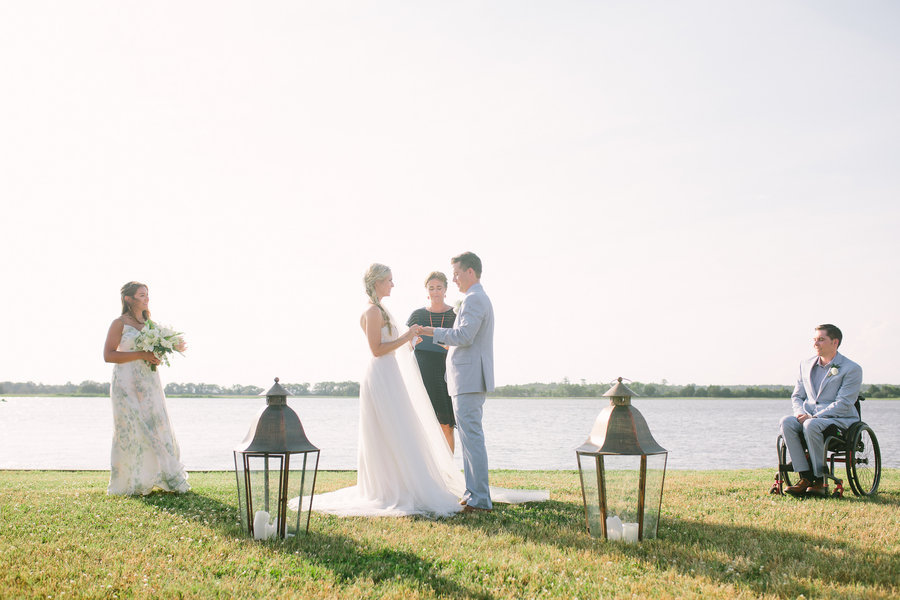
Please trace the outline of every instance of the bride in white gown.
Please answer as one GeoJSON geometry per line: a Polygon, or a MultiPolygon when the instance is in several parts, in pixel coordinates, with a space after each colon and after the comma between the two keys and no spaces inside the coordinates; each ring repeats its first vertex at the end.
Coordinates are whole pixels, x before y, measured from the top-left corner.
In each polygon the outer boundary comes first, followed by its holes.
{"type": "MultiPolygon", "coordinates": [[[[311,507],[316,511],[345,516],[399,516],[421,514],[431,516],[449,516],[462,510],[459,500],[465,490],[464,476],[453,464],[453,455],[437,420],[420,375],[409,342],[419,334],[419,326],[414,326],[402,335],[398,333],[397,323],[381,303],[394,285],[389,267],[375,263],[369,268],[364,279],[370,303],[360,320],[372,354],[360,391],[360,414],[357,485],[336,491],[315,496],[311,507]]],[[[508,490],[491,487],[492,499],[496,502],[521,502],[548,499],[549,493],[541,490],[508,490]]]]}

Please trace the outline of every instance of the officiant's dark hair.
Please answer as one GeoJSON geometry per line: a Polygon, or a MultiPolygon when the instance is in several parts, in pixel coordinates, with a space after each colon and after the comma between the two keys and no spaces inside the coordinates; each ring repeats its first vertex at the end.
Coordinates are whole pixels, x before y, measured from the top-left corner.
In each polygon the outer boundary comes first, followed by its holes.
{"type": "MultiPolygon", "coordinates": [[[[129,304],[126,302],[126,296],[133,298],[139,288],[143,287],[149,289],[145,284],[135,281],[131,281],[122,286],[120,291],[122,306],[122,314],[129,314],[136,319],[136,315],[134,315],[129,304]]],[[[150,310],[144,310],[142,314],[143,319],[146,320],[150,318],[150,310]]]]}
{"type": "Polygon", "coordinates": [[[817,332],[818,330],[824,331],[827,336],[831,339],[838,339],[838,346],[839,348],[842,341],[842,333],[840,329],[834,325],[830,324],[823,324],[816,327],[817,332]]]}
{"type": "Polygon", "coordinates": [[[481,279],[482,269],[482,262],[478,256],[471,252],[465,252],[451,259],[451,264],[459,264],[462,270],[467,270],[470,268],[474,270],[477,278],[481,279]]]}

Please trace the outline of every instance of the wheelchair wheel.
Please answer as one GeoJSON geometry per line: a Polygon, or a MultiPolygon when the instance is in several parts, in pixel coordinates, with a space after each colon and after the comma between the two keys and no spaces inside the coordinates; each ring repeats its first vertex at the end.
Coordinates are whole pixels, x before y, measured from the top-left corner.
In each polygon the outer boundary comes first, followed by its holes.
{"type": "Polygon", "coordinates": [[[793,485],[790,478],[791,476],[791,471],[786,467],[790,462],[788,451],[783,437],[780,434],[777,439],[777,453],[779,464],[779,470],[782,481],[782,489],[793,485]]]}
{"type": "Polygon", "coordinates": [[[864,423],[860,423],[858,427],[853,428],[849,433],[849,440],[847,444],[846,470],[852,491],[858,496],[869,496],[875,494],[880,483],[881,465],[880,449],[876,436],[870,427],[864,423]]]}

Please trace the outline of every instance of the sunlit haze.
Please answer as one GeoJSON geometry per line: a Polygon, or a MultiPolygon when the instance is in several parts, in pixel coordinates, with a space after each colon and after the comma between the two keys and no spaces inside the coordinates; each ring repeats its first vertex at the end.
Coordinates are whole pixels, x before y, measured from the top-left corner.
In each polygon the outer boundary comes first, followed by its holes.
{"type": "MultiPolygon", "coordinates": [[[[118,290],[129,279],[148,283],[154,319],[185,332],[190,350],[162,370],[163,381],[267,386],[275,375],[290,383],[362,379],[368,349],[358,321],[366,301],[361,276],[372,261],[392,266],[395,289],[385,304],[400,321],[427,302],[423,278],[435,268],[450,274],[450,257],[469,249],[484,260],[483,284],[495,307],[497,384],[630,378],[684,384],[793,384],[800,360],[811,355],[815,324],[833,322],[845,332],[841,351],[863,366],[865,383],[900,383],[900,362],[891,350],[898,334],[900,286],[900,7],[893,2],[810,2],[312,2],[220,3],[7,2],[0,5],[0,320],[0,381],[108,381],[113,367],[101,358],[107,329],[120,310],[118,290]]],[[[450,304],[462,297],[451,283],[450,304]]]]}

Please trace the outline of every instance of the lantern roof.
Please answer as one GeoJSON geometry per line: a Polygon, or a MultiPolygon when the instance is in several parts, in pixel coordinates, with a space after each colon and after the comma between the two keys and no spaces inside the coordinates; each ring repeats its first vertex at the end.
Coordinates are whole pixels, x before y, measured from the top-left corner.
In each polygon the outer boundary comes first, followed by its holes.
{"type": "Polygon", "coordinates": [[[267,405],[256,415],[244,440],[235,448],[235,452],[286,453],[306,452],[319,450],[307,438],[297,413],[287,405],[286,398],[290,393],[279,382],[277,377],[275,383],[265,394],[267,398],[267,405]]]}
{"type": "Polygon", "coordinates": [[[601,395],[604,397],[626,397],[639,396],[625,385],[622,377],[618,377],[617,380],[609,390],[601,395]]]}
{"type": "Polygon", "coordinates": [[[614,455],[646,455],[666,453],[667,451],[659,445],[653,437],[644,417],[630,402],[630,397],[636,394],[625,385],[620,376],[612,387],[603,396],[611,398],[610,405],[602,410],[595,423],[588,440],[575,451],[582,453],[614,455]]]}
{"type": "Polygon", "coordinates": [[[653,437],[644,417],[634,406],[619,404],[605,407],[601,412],[596,421],[589,437],[583,445],[575,450],[580,453],[624,455],[646,455],[666,453],[667,451],[659,445],[653,437]]]}
{"type": "Polygon", "coordinates": [[[283,387],[279,382],[279,378],[277,377],[274,379],[274,383],[268,391],[260,393],[259,396],[276,397],[281,397],[285,398],[288,396],[294,396],[290,392],[283,387]]]}

